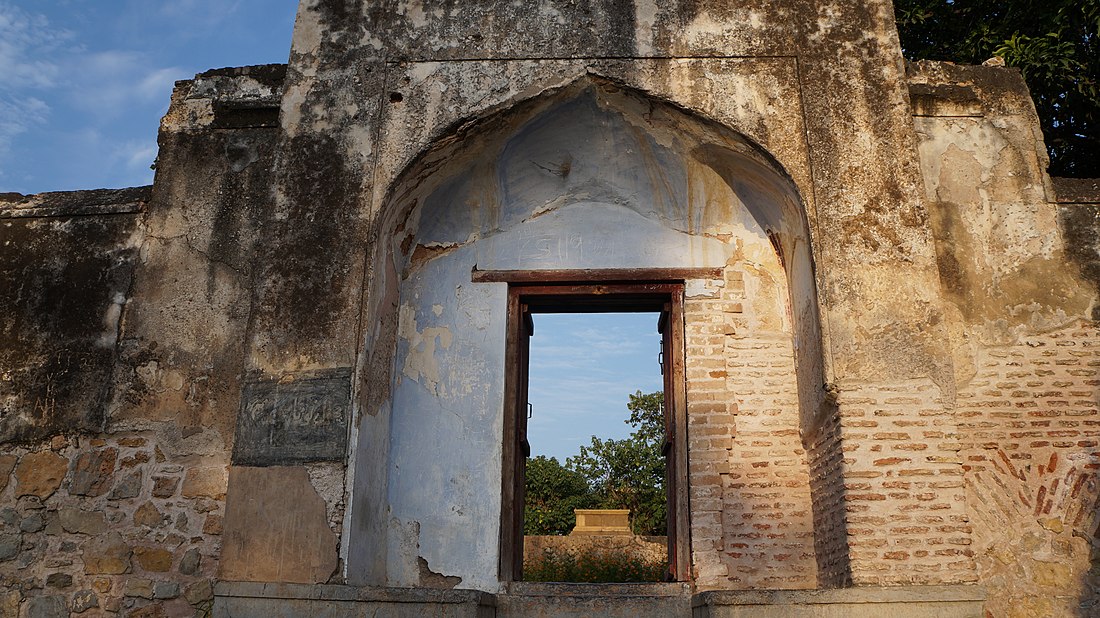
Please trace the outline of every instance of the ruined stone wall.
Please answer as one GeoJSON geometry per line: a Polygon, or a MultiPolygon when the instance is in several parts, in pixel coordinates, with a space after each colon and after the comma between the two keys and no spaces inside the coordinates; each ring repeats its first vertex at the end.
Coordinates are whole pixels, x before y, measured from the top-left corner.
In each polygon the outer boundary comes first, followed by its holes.
{"type": "Polygon", "coordinates": [[[471,284],[471,268],[724,267],[723,280],[689,282],[686,319],[693,560],[697,585],[712,589],[983,582],[993,615],[1086,612],[1096,608],[1097,297],[1100,292],[1100,200],[1088,186],[1058,194],[1043,173],[1045,157],[1033,108],[1017,75],[1005,70],[928,64],[910,67],[907,84],[888,2],[646,3],[539,1],[533,9],[499,1],[376,4],[306,0],[301,4],[289,69],[278,66],[217,70],[179,84],[162,128],[154,189],[0,198],[0,288],[16,291],[0,300],[0,570],[7,606],[40,613],[84,606],[152,613],[205,607],[210,579],[472,587],[498,592],[500,397],[495,380],[503,374],[503,284],[471,284]],[[504,145],[525,118],[585,99],[568,114],[543,115],[540,138],[506,156],[504,145]],[[574,252],[570,240],[593,232],[604,244],[574,252]],[[535,235],[566,253],[524,252],[535,235]],[[584,139],[613,124],[607,141],[585,151],[584,139]],[[669,250],[645,253],[656,238],[669,250]]]}
{"type": "MultiPolygon", "coordinates": [[[[427,177],[445,161],[432,158],[433,149],[468,139],[483,118],[588,78],[622,85],[729,127],[753,140],[772,156],[797,187],[809,236],[801,238],[761,212],[753,215],[776,231],[786,260],[799,248],[806,258],[791,268],[792,348],[798,379],[800,427],[808,441],[847,409],[820,405],[826,383],[861,401],[860,389],[871,383],[925,405],[949,405],[953,379],[934,246],[925,209],[910,108],[890,3],[849,1],[760,3],[571,3],[546,1],[523,7],[488,0],[474,3],[401,3],[379,7],[360,2],[302,2],[281,116],[284,151],[275,194],[288,236],[281,247],[294,253],[310,220],[345,221],[325,240],[340,248],[365,243],[375,257],[390,215],[413,163],[427,177]],[[318,158],[340,190],[320,200],[299,188],[316,185],[318,158]],[[930,395],[922,390],[930,382],[946,393],[930,395]]],[[[308,366],[338,367],[352,350],[346,333],[317,327],[362,319],[357,394],[360,416],[352,423],[353,487],[347,528],[349,572],[357,582],[380,583],[417,573],[392,554],[397,547],[416,548],[411,541],[417,519],[395,522],[383,507],[392,496],[387,436],[399,435],[389,423],[392,358],[400,343],[389,340],[399,324],[378,318],[398,300],[390,289],[373,283],[397,274],[373,257],[366,261],[340,250],[310,258],[312,267],[277,277],[287,290],[316,288],[334,281],[332,298],[301,311],[310,328],[296,328],[280,308],[255,323],[257,343],[276,333],[279,344],[258,348],[257,363],[273,376],[308,366]],[[368,286],[358,291],[347,284],[365,271],[368,286]]],[[[826,541],[841,573],[854,566],[859,583],[904,581],[914,576],[894,546],[845,566],[845,541],[826,541]]],[[[880,528],[847,526],[846,490],[841,485],[813,515],[876,544],[887,534],[880,528]]],[[[941,568],[918,580],[966,581],[965,562],[942,556],[921,563],[941,568]]],[[[889,440],[868,435],[858,459],[873,467],[873,447],[890,450],[889,440]]],[[[563,160],[555,155],[542,162],[551,170],[563,160]]],[[[421,525],[421,551],[430,551],[421,525]]],[[[853,419],[867,412],[853,405],[853,419]]],[[[826,450],[847,447],[834,440],[826,450]]],[[[732,170],[724,182],[737,182],[732,170]]]]}
{"type": "Polygon", "coordinates": [[[1096,202],[1100,196],[1087,182],[1069,182],[1063,199],[1042,172],[1047,163],[1033,106],[1019,73],[1006,69],[922,63],[910,67],[910,82],[941,279],[947,295],[957,389],[953,409],[958,429],[959,456],[963,459],[965,494],[978,578],[989,590],[988,612],[995,616],[1091,615],[1097,610],[1097,480],[1100,416],[1097,348],[1100,336],[1095,319],[1097,243],[1096,202]]]}
{"type": "Polygon", "coordinates": [[[5,615],[51,616],[91,610],[108,615],[191,615],[209,610],[220,561],[228,474],[240,396],[244,340],[251,306],[253,243],[260,224],[267,217],[280,85],[285,66],[215,70],[178,84],[161,129],[156,184],[151,188],[1,196],[0,317],[0,439],[0,575],[5,615]]]}
{"type": "MultiPolygon", "coordinates": [[[[687,324],[700,325],[718,316],[720,324],[688,332],[687,366],[713,358],[724,367],[726,328],[733,326],[735,305],[747,306],[742,336],[786,340],[773,359],[741,358],[742,363],[772,362],[771,374],[784,374],[785,382],[740,389],[750,415],[781,414],[785,427],[775,430],[789,456],[760,487],[765,488],[788,467],[803,469],[785,482],[802,483],[801,513],[810,513],[805,463],[797,439],[798,410],[786,272],[760,222],[744,203],[780,219],[786,207],[797,217],[790,227],[792,238],[807,238],[790,183],[734,136],[606,80],[581,80],[547,97],[525,102],[503,117],[491,117],[459,143],[416,164],[397,183],[379,255],[378,287],[391,286],[396,311],[395,372],[387,413],[391,415],[388,503],[390,518],[388,580],[395,585],[425,584],[421,563],[471,586],[493,588],[498,557],[494,542],[499,530],[488,527],[501,508],[482,489],[499,483],[499,449],[505,438],[500,422],[504,393],[505,284],[471,281],[471,270],[710,267],[730,270],[729,309],[712,315],[706,303],[688,311],[687,324]],[[729,180],[739,173],[756,181],[750,193],[729,180]],[[463,448],[441,448],[449,435],[463,435],[463,448]],[[438,511],[439,495],[452,505],[451,512],[438,511]],[[429,460],[421,455],[427,447],[438,454],[429,460]],[[704,161],[689,155],[707,149],[704,161]]],[[[807,518],[798,533],[769,535],[745,530],[745,538],[758,537],[752,552],[721,544],[694,552],[700,562],[726,560],[751,570],[734,578],[700,568],[700,581],[709,586],[767,585],[768,577],[812,586],[812,542],[807,518]],[[781,540],[805,545],[798,557],[810,573],[791,576],[781,540]],[[750,563],[764,554],[782,558],[768,574],[751,569],[750,563]]],[[[732,406],[736,390],[721,376],[688,384],[688,402],[732,406]]],[[[739,489],[723,488],[720,476],[696,477],[692,491],[727,493],[712,510],[747,504],[739,489]]],[[[795,518],[799,509],[763,492],[756,500],[770,505],[769,519],[789,506],[795,518]]],[[[773,452],[748,451],[745,458],[769,467],[773,452]]],[[[689,458],[689,465],[706,468],[707,453],[701,448],[689,458]]],[[[699,523],[713,515],[700,501],[699,523]]],[[[706,297],[707,283],[690,281],[706,297]]],[[[715,452],[729,460],[731,444],[715,452]]],[[[722,538],[722,527],[703,536],[722,538]]],[[[754,525],[742,519],[730,529],[754,525]]]]}
{"type": "Polygon", "coordinates": [[[6,448],[0,458],[0,503],[0,582],[2,615],[55,616],[97,608],[110,615],[122,612],[132,615],[190,615],[210,609],[217,566],[225,491],[225,466],[205,466],[190,458],[168,457],[157,445],[154,434],[121,432],[94,437],[84,434],[59,435],[49,441],[25,447],[6,448]]]}

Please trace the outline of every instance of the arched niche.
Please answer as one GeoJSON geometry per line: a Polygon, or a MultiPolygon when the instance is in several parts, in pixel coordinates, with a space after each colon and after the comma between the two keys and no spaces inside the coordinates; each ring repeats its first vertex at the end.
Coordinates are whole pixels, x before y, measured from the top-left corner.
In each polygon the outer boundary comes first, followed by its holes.
{"type": "MultiPolygon", "coordinates": [[[[492,591],[498,590],[507,284],[471,282],[471,270],[563,270],[708,267],[729,270],[750,262],[781,289],[764,309],[775,327],[789,331],[802,426],[813,424],[821,402],[821,346],[809,235],[801,199],[793,182],[772,157],[738,133],[610,81],[589,77],[453,130],[407,167],[389,189],[376,223],[364,320],[359,420],[352,447],[352,503],[346,538],[349,582],[401,586],[448,585],[492,591]]],[[[690,288],[723,287],[723,280],[688,282],[690,288]]]]}

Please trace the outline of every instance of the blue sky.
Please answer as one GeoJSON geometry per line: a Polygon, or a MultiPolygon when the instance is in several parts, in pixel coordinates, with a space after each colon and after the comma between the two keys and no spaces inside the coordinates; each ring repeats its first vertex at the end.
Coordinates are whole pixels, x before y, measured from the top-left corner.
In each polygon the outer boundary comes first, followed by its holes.
{"type": "Polygon", "coordinates": [[[534,410],[527,430],[533,456],[540,454],[557,457],[562,463],[593,435],[608,438],[625,438],[633,429],[625,422],[629,415],[626,406],[629,394],[639,390],[645,393],[661,390],[662,382],[658,362],[660,335],[656,332],[657,314],[544,314],[534,316],[535,333],[531,341],[531,358],[529,398],[534,410]]]}
{"type": "MultiPolygon", "coordinates": [[[[0,192],[34,193],[47,191],[138,186],[152,183],[158,124],[168,105],[174,82],[211,68],[287,62],[297,0],[173,0],[169,2],[126,0],[0,0],[0,192]]],[[[656,362],[659,344],[654,315],[649,314],[538,315],[532,343],[531,401],[535,411],[529,427],[533,453],[556,456],[563,462],[594,434],[603,437],[626,437],[632,428],[625,424],[627,395],[636,391],[653,392],[662,386],[656,362]]]]}
{"type": "Polygon", "coordinates": [[[152,183],[158,121],[167,108],[174,82],[215,67],[287,62],[297,0],[0,0],[0,192],[34,193],[43,191],[135,186],[152,183]]]}

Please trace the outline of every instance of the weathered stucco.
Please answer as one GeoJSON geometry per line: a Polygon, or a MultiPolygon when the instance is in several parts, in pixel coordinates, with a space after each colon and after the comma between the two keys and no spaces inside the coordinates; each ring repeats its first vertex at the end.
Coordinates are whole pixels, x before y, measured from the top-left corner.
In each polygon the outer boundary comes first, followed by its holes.
{"type": "MultiPolygon", "coordinates": [[[[397,332],[392,397],[382,413],[391,417],[387,501],[394,528],[385,540],[389,555],[385,582],[399,586],[422,584],[415,564],[423,557],[439,572],[462,578],[463,586],[496,589],[500,502],[486,488],[499,486],[504,380],[505,284],[470,283],[472,270],[716,267],[748,271],[757,311],[748,311],[761,322],[747,328],[790,334],[786,276],[764,227],[793,247],[808,243],[799,200],[790,182],[748,142],[675,110],[646,102],[615,84],[587,78],[546,98],[529,102],[507,118],[491,117],[408,168],[394,185],[374,262],[379,278],[374,289],[397,288],[385,296],[397,299],[397,332]],[[441,497],[449,509],[438,509],[441,497]],[[425,450],[438,455],[426,460],[425,450]]],[[[364,533],[350,548],[351,572],[360,572],[358,561],[376,559],[376,542],[364,533]]],[[[356,484],[380,483],[376,470],[359,468],[356,484]]],[[[367,315],[366,322],[391,323],[383,307],[367,315]]]]}
{"type": "MultiPolygon", "coordinates": [[[[178,84],[161,127],[156,181],[151,188],[0,197],[0,606],[24,614],[60,607],[167,613],[208,609],[213,576],[254,581],[473,589],[506,595],[492,602],[460,591],[409,593],[417,611],[447,602],[472,614],[538,612],[549,596],[501,580],[500,563],[507,283],[474,283],[472,271],[715,267],[720,277],[686,280],[683,319],[692,582],[696,591],[982,584],[989,615],[1091,615],[1097,608],[1098,334],[1094,320],[1100,296],[1100,198],[1094,181],[1051,182],[1035,111],[1019,74],[1007,68],[903,63],[889,2],[875,0],[502,2],[303,0],[287,65],[212,70],[178,84]]],[[[406,598],[381,588],[351,595],[379,609],[406,598]]],[[[689,612],[683,585],[653,596],[689,612]]],[[[740,604],[744,597],[715,594],[698,608],[740,604]]],[[[246,586],[237,600],[277,593],[246,586]]],[[[958,596],[968,612],[980,594],[958,596]]]]}

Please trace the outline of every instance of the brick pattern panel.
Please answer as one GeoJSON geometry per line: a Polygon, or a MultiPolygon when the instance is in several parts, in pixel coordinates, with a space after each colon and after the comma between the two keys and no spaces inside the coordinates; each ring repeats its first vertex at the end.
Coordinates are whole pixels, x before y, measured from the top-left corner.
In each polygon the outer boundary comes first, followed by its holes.
{"type": "Polygon", "coordinates": [[[815,588],[817,576],[807,460],[798,432],[799,417],[793,353],[790,332],[760,332],[747,326],[743,275],[733,270],[716,296],[690,298],[685,306],[692,529],[693,560],[700,589],[815,588]]]}
{"type": "Polygon", "coordinates": [[[966,505],[957,422],[953,413],[941,400],[938,387],[928,382],[911,382],[898,385],[841,389],[839,401],[850,562],[854,585],[931,584],[971,583],[976,580],[971,547],[971,530],[966,505]]]}
{"type": "Polygon", "coordinates": [[[980,577],[991,593],[987,606],[992,616],[1029,615],[1094,615],[1100,611],[1100,447],[1100,333],[1095,322],[1080,321],[1063,330],[1025,337],[1014,345],[981,350],[976,359],[976,375],[957,395],[967,491],[975,528],[975,553],[980,577]]]}

